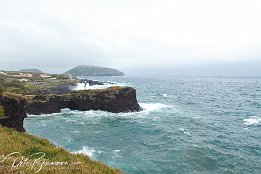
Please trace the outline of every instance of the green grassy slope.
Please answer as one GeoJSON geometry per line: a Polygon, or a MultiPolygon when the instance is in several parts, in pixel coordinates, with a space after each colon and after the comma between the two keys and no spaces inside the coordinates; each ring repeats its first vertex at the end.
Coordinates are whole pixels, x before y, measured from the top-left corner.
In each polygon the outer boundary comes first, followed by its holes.
{"type": "Polygon", "coordinates": [[[60,147],[57,147],[49,142],[48,140],[39,138],[28,134],[29,133],[20,133],[15,131],[11,129],[0,126],[0,173],[20,173],[32,174],[40,169],[38,173],[43,174],[76,174],[117,174],[121,173],[120,170],[109,167],[102,163],[95,161],[84,155],[80,154],[73,154],[64,149],[60,147]],[[20,152],[12,155],[8,157],[6,156],[14,152],[20,152]],[[41,158],[44,154],[45,156],[41,158]],[[42,164],[42,168],[40,168],[42,164]]]}

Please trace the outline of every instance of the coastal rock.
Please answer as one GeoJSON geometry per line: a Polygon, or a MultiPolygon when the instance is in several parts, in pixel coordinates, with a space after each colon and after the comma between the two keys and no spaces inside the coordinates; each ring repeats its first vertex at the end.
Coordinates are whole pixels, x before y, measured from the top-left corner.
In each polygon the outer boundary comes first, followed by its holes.
{"type": "Polygon", "coordinates": [[[129,87],[109,87],[111,88],[103,89],[76,91],[61,95],[54,94],[46,95],[41,95],[35,96],[27,101],[26,110],[28,114],[40,115],[41,114],[47,114],[60,112],[64,108],[68,108],[72,110],[78,110],[82,111],[91,110],[99,110],[111,112],[115,113],[122,112],[130,112],[139,111],[140,107],[137,101],[136,96],[136,89],[129,87]]]}
{"type": "Polygon", "coordinates": [[[25,104],[26,104],[25,100],[20,97],[12,96],[0,96],[0,105],[2,105],[4,107],[5,111],[5,118],[0,119],[0,124],[6,127],[13,128],[18,131],[23,132],[25,131],[23,124],[24,118],[26,118],[27,117],[25,108],[25,104]]]}
{"type": "Polygon", "coordinates": [[[115,113],[124,112],[132,112],[141,110],[136,98],[136,89],[129,87],[109,87],[111,88],[103,89],[90,90],[74,91],[60,95],[56,94],[52,94],[30,95],[26,96],[14,95],[0,95],[0,105],[4,107],[5,113],[5,117],[0,119],[0,124],[7,127],[12,128],[18,131],[23,132],[25,131],[23,124],[24,118],[26,118],[27,114],[31,114],[35,115],[56,113],[60,112],[64,108],[68,108],[72,110],[78,110],[82,111],[93,110],[99,110],[111,112],[115,113]]]}
{"type": "Polygon", "coordinates": [[[44,94],[63,94],[68,93],[77,86],[77,83],[76,83],[72,82],[74,83],[62,84],[58,85],[53,87],[47,88],[43,90],[41,90],[41,93],[44,94]]]}

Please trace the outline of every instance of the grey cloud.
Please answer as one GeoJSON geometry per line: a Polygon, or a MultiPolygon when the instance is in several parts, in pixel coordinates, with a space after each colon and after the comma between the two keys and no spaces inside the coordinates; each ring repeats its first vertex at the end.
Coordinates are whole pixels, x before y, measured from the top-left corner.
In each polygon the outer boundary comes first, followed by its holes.
{"type": "MultiPolygon", "coordinates": [[[[233,3],[227,3],[223,0],[219,1],[217,9],[208,9],[202,7],[203,1],[196,2],[189,0],[196,7],[186,12],[186,2],[162,1],[158,0],[126,1],[113,0],[109,2],[104,0],[94,1],[54,1],[47,0],[45,1],[4,1],[0,7],[0,69],[13,70],[24,68],[38,68],[50,72],[63,72],[77,65],[84,64],[113,67],[123,70],[130,74],[148,74],[213,75],[256,75],[260,74],[256,67],[261,59],[261,37],[260,33],[261,25],[254,20],[260,14],[255,5],[258,1],[253,1],[249,12],[242,16],[240,9],[246,7],[244,3],[237,1],[240,8],[234,8],[233,3]],[[223,8],[222,4],[226,4],[226,10],[231,7],[232,15],[229,10],[218,16],[219,8],[223,8]],[[227,67],[227,71],[218,67],[227,67]],[[209,15],[203,15],[207,11],[209,15]],[[232,24],[230,19],[234,19],[232,24]]],[[[205,4],[212,8],[214,4],[208,2],[205,4]]]]}

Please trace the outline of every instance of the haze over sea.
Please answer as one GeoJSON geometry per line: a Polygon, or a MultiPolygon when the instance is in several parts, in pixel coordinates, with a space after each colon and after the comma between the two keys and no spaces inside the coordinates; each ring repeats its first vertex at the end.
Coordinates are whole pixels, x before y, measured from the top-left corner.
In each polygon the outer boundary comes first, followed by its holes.
{"type": "Polygon", "coordinates": [[[62,146],[73,152],[84,153],[111,166],[119,168],[125,173],[132,174],[161,174],[184,173],[261,173],[261,78],[240,78],[176,77],[92,77],[88,79],[107,80],[123,85],[133,86],[137,91],[137,98],[144,111],[133,113],[120,113],[116,114],[102,111],[71,111],[65,108],[61,113],[37,116],[30,115],[25,120],[25,129],[30,133],[50,140],[57,145],[62,146]]]}

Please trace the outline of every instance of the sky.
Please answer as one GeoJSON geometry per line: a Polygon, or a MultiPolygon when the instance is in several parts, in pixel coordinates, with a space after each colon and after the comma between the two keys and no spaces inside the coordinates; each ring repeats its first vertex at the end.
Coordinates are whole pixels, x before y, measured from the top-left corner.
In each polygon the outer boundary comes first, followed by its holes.
{"type": "Polygon", "coordinates": [[[261,0],[145,0],[36,0],[0,0],[0,70],[17,70],[27,68],[38,68],[49,73],[62,73],[80,64],[111,67],[121,70],[128,75],[150,75],[227,76],[261,76],[261,0]]]}

